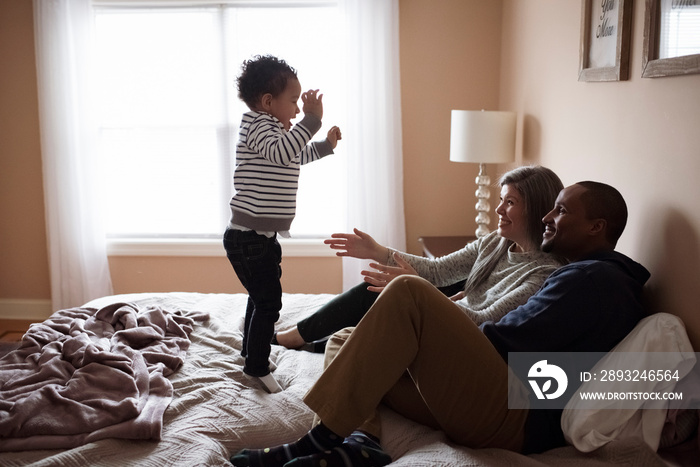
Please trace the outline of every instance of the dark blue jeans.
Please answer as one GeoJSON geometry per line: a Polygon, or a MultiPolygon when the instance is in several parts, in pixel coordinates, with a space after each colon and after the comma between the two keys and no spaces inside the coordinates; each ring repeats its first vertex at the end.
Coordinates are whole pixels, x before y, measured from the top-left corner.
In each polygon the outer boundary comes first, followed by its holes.
{"type": "Polygon", "coordinates": [[[276,237],[269,238],[256,232],[227,229],[223,241],[227,257],[240,281],[248,293],[248,299],[245,317],[242,354],[245,358],[244,372],[252,376],[264,376],[270,373],[269,358],[274,328],[282,306],[281,272],[281,248],[276,237]]]}

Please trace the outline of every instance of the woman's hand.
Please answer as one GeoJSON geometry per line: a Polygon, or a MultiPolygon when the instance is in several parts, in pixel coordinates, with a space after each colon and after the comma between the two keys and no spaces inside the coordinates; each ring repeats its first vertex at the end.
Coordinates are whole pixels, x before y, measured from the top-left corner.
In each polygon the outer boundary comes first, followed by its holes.
{"type": "Polygon", "coordinates": [[[462,299],[466,296],[466,293],[463,291],[461,291],[457,293],[450,297],[449,297],[452,301],[456,302],[462,299]]]}
{"type": "Polygon", "coordinates": [[[397,264],[397,266],[390,266],[374,263],[370,263],[370,266],[377,271],[368,271],[364,270],[360,272],[364,276],[364,281],[371,284],[368,288],[369,291],[380,293],[388,283],[395,278],[401,275],[418,275],[415,269],[398,254],[394,253],[393,257],[397,264]]]}
{"type": "Polygon", "coordinates": [[[389,250],[376,242],[370,235],[353,228],[354,234],[342,233],[335,233],[331,235],[331,239],[324,240],[324,243],[330,245],[330,249],[341,250],[335,253],[338,256],[348,256],[360,259],[371,259],[384,264],[388,258],[389,250]]]}

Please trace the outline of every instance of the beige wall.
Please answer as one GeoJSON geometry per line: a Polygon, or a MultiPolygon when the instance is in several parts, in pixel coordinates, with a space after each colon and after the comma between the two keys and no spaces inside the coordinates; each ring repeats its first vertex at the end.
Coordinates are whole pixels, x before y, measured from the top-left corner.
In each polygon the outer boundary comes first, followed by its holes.
{"type": "MultiPolygon", "coordinates": [[[[409,252],[420,254],[418,237],[428,235],[473,235],[475,228],[475,178],[479,170],[475,165],[449,162],[450,111],[454,109],[463,110],[498,110],[500,62],[501,20],[501,2],[474,0],[400,0],[400,46],[405,209],[407,244],[409,252]]],[[[495,167],[489,167],[491,178],[495,181],[498,173],[495,167]]],[[[495,209],[497,193],[493,190],[491,207],[495,209]]]]}
{"type": "Polygon", "coordinates": [[[38,116],[31,1],[12,0],[0,2],[0,218],[0,298],[48,299],[50,295],[46,238],[44,223],[44,212],[38,116]]]}
{"type": "MultiPolygon", "coordinates": [[[[700,131],[700,75],[642,80],[641,67],[644,2],[634,2],[630,80],[612,83],[582,83],[577,81],[581,0],[400,0],[400,30],[406,226],[410,252],[419,252],[417,236],[472,233],[474,216],[473,201],[475,166],[449,163],[449,111],[454,108],[515,110],[520,113],[518,162],[544,164],[558,172],[566,184],[587,178],[609,182],[620,189],[630,204],[630,222],[619,248],[642,262],[651,269],[654,297],[662,297],[664,306],[685,315],[685,319],[699,321],[694,307],[700,302],[700,210],[694,206],[700,198],[700,186],[695,179],[700,172],[700,131]]],[[[31,1],[3,0],[0,4],[0,185],[2,196],[0,207],[0,299],[48,299],[50,294],[44,224],[33,46],[31,1]]],[[[236,292],[235,278],[224,258],[170,258],[114,257],[110,261],[116,292],[186,290],[209,292],[236,292]]],[[[285,290],[292,292],[337,292],[340,287],[340,267],[336,258],[287,259],[284,264],[285,290]]],[[[508,167],[488,167],[493,179],[508,167]]]]}
{"type": "MultiPolygon", "coordinates": [[[[682,314],[687,324],[694,323],[695,330],[700,328],[700,314],[697,307],[700,302],[700,210],[695,206],[700,199],[700,185],[697,181],[700,170],[700,75],[659,78],[641,78],[644,11],[645,1],[634,2],[629,81],[591,84],[577,81],[580,14],[580,0],[504,0],[504,8],[500,106],[505,109],[517,110],[524,122],[522,161],[540,163],[554,169],[567,185],[583,179],[600,180],[616,186],[627,199],[630,213],[628,227],[619,244],[619,249],[637,259],[650,269],[653,299],[661,299],[660,311],[670,311],[682,314]]],[[[700,336],[693,335],[697,349],[700,336]]]]}
{"type": "MultiPolygon", "coordinates": [[[[208,293],[232,293],[245,292],[227,259],[222,246],[222,255],[218,257],[208,257],[116,256],[110,258],[110,267],[115,293],[162,292],[178,291],[208,293]]],[[[333,257],[313,257],[309,258],[283,257],[282,266],[283,271],[282,280],[283,291],[293,293],[337,293],[342,290],[340,261],[333,257]]]]}

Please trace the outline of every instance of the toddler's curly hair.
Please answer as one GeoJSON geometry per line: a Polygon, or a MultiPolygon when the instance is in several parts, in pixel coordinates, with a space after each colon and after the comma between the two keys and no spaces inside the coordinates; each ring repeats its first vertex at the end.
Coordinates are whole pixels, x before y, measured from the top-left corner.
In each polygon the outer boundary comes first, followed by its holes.
{"type": "Polygon", "coordinates": [[[244,61],[241,67],[241,73],[237,79],[238,96],[250,109],[254,109],[258,106],[263,95],[269,93],[275,98],[283,92],[290,78],[297,78],[297,73],[295,69],[288,65],[285,61],[270,55],[256,55],[252,59],[244,61]]]}

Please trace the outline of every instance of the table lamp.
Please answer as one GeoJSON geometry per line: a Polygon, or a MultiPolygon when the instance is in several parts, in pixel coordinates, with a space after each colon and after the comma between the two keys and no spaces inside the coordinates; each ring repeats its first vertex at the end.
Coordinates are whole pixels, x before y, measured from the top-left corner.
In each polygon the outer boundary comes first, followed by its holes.
{"type": "Polygon", "coordinates": [[[490,179],[485,170],[485,163],[502,163],[513,162],[515,155],[516,121],[516,113],[504,111],[477,111],[451,110],[451,121],[450,161],[458,162],[479,163],[479,174],[476,178],[477,189],[476,194],[477,201],[476,206],[477,215],[476,220],[477,227],[476,232],[477,239],[489,233],[490,215],[490,179]]]}

